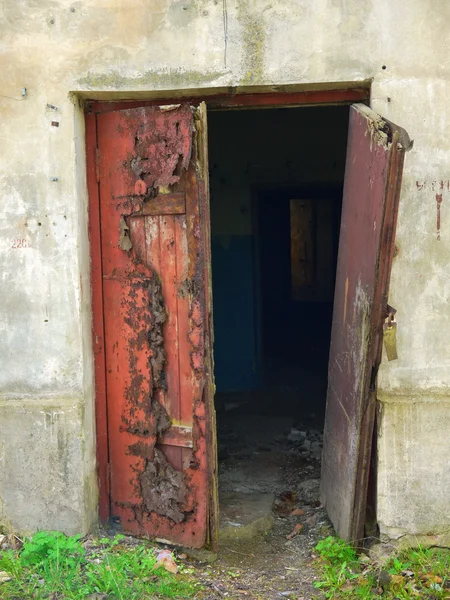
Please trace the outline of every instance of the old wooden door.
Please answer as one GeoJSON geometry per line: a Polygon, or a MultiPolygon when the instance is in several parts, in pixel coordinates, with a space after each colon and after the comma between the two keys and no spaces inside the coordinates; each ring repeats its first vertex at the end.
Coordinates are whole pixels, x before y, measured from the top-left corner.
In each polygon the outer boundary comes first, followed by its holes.
{"type": "Polygon", "coordinates": [[[383,322],[387,315],[387,293],[394,248],[395,231],[404,155],[411,144],[405,131],[383,119],[364,105],[353,105],[350,110],[350,119],[338,260],[328,378],[328,386],[321,483],[321,499],[338,534],[346,540],[355,541],[363,537],[370,456],[375,413],[377,372],[381,357],[383,322]]]}
{"type": "Polygon", "coordinates": [[[104,337],[110,482],[110,514],[128,532],[166,540],[191,547],[214,546],[216,537],[215,421],[214,417],[210,325],[209,220],[206,139],[206,116],[204,105],[197,108],[184,105],[163,107],[154,106],[102,113],[97,116],[97,140],[104,320],[104,337]]]}

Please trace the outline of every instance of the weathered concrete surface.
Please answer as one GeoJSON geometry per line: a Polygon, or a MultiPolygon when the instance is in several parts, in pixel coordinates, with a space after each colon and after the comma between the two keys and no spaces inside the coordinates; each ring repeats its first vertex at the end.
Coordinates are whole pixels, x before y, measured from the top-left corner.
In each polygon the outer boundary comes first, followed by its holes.
{"type": "Polygon", "coordinates": [[[273,528],[275,521],[272,510],[275,497],[273,493],[266,493],[256,492],[252,493],[238,492],[227,492],[220,495],[221,513],[221,519],[219,533],[219,541],[224,542],[231,539],[248,540],[254,539],[265,534],[273,528]]]}
{"type": "MultiPolygon", "coordinates": [[[[76,98],[147,97],[202,89],[210,92],[230,86],[282,86],[290,83],[313,88],[372,79],[372,107],[406,128],[416,144],[407,158],[390,302],[398,309],[398,361],[382,366],[379,397],[394,403],[419,394],[432,398],[434,403],[424,403],[421,419],[448,418],[449,404],[441,399],[450,382],[450,331],[448,257],[450,246],[448,221],[450,145],[447,133],[450,125],[447,22],[450,16],[449,2],[424,0],[318,0],[235,0],[153,0],[151,6],[142,0],[26,1],[4,0],[0,8],[0,136],[1,256],[0,325],[2,334],[0,386],[2,409],[15,430],[2,426],[2,456],[8,454],[13,483],[1,481],[2,512],[19,530],[41,526],[41,512],[47,513],[47,526],[61,526],[44,491],[52,488],[55,471],[83,472],[72,483],[80,486],[65,517],[67,530],[85,529],[95,516],[92,361],[90,338],[90,305],[83,120],[76,98]],[[31,410],[59,398],[77,398],[60,406],[74,442],[69,457],[57,454],[43,424],[37,471],[23,478],[23,464],[32,464],[35,450],[29,441],[37,426],[31,410]],[[32,515],[19,499],[30,498],[44,509],[32,515]],[[440,234],[438,241],[436,193],[442,193],[440,234]],[[22,100],[21,89],[27,87],[27,96],[22,100]]],[[[438,519],[449,482],[437,477],[427,496],[427,514],[415,515],[433,529],[450,525],[450,510],[438,519]]],[[[386,497],[380,504],[380,520],[386,527],[399,528],[405,526],[395,506],[395,498],[385,486],[386,497]]],[[[448,460],[428,447],[416,456],[421,472],[432,458],[436,472],[446,471],[448,460]]],[[[410,507],[423,501],[423,494],[415,486],[404,500],[410,507]]],[[[393,413],[386,411],[381,423],[381,436],[391,429],[393,413]]],[[[395,458],[396,469],[404,472],[409,460],[408,451],[395,458]]],[[[386,476],[387,463],[380,458],[380,483],[386,476]]],[[[436,443],[442,427],[432,437],[436,443]]]]}
{"type": "Polygon", "coordinates": [[[403,543],[419,543],[423,545],[450,545],[450,526],[448,518],[450,479],[450,471],[448,464],[450,417],[450,398],[446,396],[437,397],[433,396],[408,396],[403,398],[397,397],[382,403],[382,425],[378,442],[380,475],[378,481],[378,519],[381,535],[398,540],[403,543]]]}
{"type": "Polygon", "coordinates": [[[0,487],[2,491],[0,509],[0,521],[8,530],[30,532],[39,529],[58,529],[72,534],[88,529],[92,523],[92,516],[96,509],[94,462],[83,461],[83,438],[80,434],[80,425],[83,421],[84,398],[37,399],[24,399],[20,403],[0,402],[0,487]]]}

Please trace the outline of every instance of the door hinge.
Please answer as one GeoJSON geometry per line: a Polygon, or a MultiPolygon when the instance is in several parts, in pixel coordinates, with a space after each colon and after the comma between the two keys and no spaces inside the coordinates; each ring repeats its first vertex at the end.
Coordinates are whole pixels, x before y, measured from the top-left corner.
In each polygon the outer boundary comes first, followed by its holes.
{"type": "Polygon", "coordinates": [[[96,147],[95,152],[95,163],[96,179],[98,183],[100,180],[100,152],[98,147],[96,147]]]}

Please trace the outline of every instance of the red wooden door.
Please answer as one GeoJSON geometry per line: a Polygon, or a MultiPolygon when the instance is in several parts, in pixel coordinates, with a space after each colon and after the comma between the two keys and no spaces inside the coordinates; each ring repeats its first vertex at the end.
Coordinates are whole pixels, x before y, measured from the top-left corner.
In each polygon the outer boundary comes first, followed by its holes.
{"type": "Polygon", "coordinates": [[[209,245],[209,217],[205,110],[184,104],[179,106],[137,108],[100,114],[97,118],[97,133],[104,323],[104,337],[110,481],[110,515],[120,522],[123,530],[193,547],[214,546],[216,538],[215,517],[216,508],[215,433],[211,367],[209,245]]]}
{"type": "Polygon", "coordinates": [[[363,537],[368,478],[376,399],[376,376],[381,357],[383,323],[387,312],[387,293],[394,246],[395,231],[404,155],[411,144],[405,131],[383,119],[364,105],[353,105],[350,110],[350,119],[333,318],[328,377],[328,387],[322,464],[321,499],[339,536],[347,540],[355,541],[363,537]]]}

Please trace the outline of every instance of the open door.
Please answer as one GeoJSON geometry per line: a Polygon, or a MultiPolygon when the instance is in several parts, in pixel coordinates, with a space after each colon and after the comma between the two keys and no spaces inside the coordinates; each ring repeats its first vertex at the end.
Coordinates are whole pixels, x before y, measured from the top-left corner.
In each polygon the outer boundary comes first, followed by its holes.
{"type": "Polygon", "coordinates": [[[110,515],[125,531],[191,547],[216,546],[216,490],[215,421],[213,403],[209,237],[209,210],[205,104],[197,108],[184,104],[166,107],[152,106],[102,113],[97,116],[97,160],[99,187],[105,370],[110,482],[110,515]]]}
{"type": "Polygon", "coordinates": [[[385,120],[364,105],[358,104],[350,107],[350,117],[339,248],[328,376],[328,385],[321,481],[321,499],[338,535],[346,540],[355,542],[363,537],[370,457],[376,405],[376,377],[381,358],[383,323],[387,315],[387,296],[392,259],[404,154],[412,145],[404,130],[385,120]]]}

